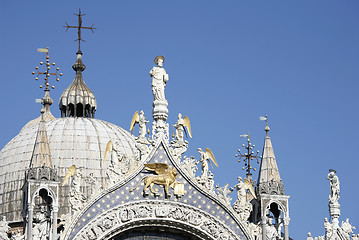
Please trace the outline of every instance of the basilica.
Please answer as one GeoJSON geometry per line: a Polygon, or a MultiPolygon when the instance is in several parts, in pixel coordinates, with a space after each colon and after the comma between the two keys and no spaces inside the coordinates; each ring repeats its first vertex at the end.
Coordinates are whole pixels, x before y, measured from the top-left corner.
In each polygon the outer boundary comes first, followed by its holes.
{"type": "MultiPolygon", "coordinates": [[[[83,239],[89,240],[102,239],[209,239],[246,239],[255,240],[290,239],[290,219],[289,208],[290,196],[286,195],[270,137],[270,128],[266,117],[262,118],[267,122],[263,133],[264,139],[263,150],[259,156],[252,152],[253,147],[248,134],[244,153],[237,155],[246,162],[246,177],[238,177],[238,182],[233,188],[227,184],[223,186],[216,184],[211,169],[219,164],[210,148],[198,149],[198,156],[187,158],[186,153],[192,135],[190,118],[179,113],[176,123],[168,123],[168,102],[166,98],[166,84],[170,84],[171,78],[165,69],[165,56],[154,56],[155,67],[149,70],[151,86],[145,86],[153,95],[152,114],[135,109],[129,130],[96,118],[97,103],[94,93],[86,86],[82,73],[86,67],[82,59],[79,39],[79,48],[73,61],[74,80],[56,101],[62,117],[56,119],[51,112],[55,110],[50,92],[50,78],[58,79],[61,75],[50,59],[49,49],[38,49],[47,56],[33,74],[43,82],[44,95],[41,100],[42,106],[39,117],[28,122],[21,130],[0,152],[0,239],[54,240],[83,239]],[[254,158],[260,160],[259,179],[252,179],[251,162],[254,158]]],[[[340,208],[339,200],[340,184],[335,170],[331,169],[328,175],[331,193],[329,201],[330,219],[325,222],[325,235],[315,239],[358,239],[349,221],[339,224],[340,208]]],[[[308,240],[313,240],[312,236],[308,232],[308,240]]],[[[81,32],[80,20],[77,29],[81,32]]]]}

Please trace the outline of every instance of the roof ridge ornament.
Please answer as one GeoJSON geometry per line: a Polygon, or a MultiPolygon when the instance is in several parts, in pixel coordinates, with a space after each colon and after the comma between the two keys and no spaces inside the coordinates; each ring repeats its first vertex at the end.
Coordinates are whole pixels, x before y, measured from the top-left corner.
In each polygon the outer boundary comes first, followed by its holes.
{"type": "MultiPolygon", "coordinates": [[[[62,73],[58,73],[59,69],[59,67],[56,68],[56,72],[50,72],[51,65],[55,66],[55,62],[51,63],[50,65],[49,52],[49,47],[45,48],[39,48],[38,47],[37,52],[45,52],[46,54],[46,64],[45,62],[46,67],[46,71],[42,72],[39,71],[39,67],[35,66],[36,72],[34,70],[32,73],[33,75],[37,74],[35,80],[39,80],[39,76],[41,75],[45,75],[44,80],[44,85],[40,85],[40,88],[45,88],[44,91],[45,92],[44,96],[41,100],[42,106],[43,104],[43,108],[41,111],[44,119],[54,119],[55,117],[51,114],[50,109],[51,104],[52,105],[53,101],[50,96],[49,94],[50,90],[49,86],[50,86],[49,82],[49,78],[50,76],[54,76],[56,77],[56,81],[59,81],[59,77],[63,75],[62,73]]],[[[44,63],[40,61],[40,65],[44,65],[44,63]]],[[[51,86],[52,89],[56,88],[54,87],[56,86],[51,86]]]]}

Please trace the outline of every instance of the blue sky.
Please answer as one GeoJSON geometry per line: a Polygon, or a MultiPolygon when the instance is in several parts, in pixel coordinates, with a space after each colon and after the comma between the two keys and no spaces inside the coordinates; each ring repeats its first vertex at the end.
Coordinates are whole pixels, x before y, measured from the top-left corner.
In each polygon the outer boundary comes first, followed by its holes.
{"type": "Polygon", "coordinates": [[[2,109],[0,147],[4,146],[29,121],[38,116],[41,106],[34,100],[44,95],[31,73],[40,61],[44,61],[44,55],[35,51],[40,47],[49,47],[51,61],[55,61],[64,75],[51,93],[54,103],[51,109],[56,118],[60,116],[57,103],[62,91],[69,86],[75,75],[71,67],[77,57],[76,30],[70,29],[67,33],[62,26],[67,22],[72,25],[77,24],[77,18],[73,15],[80,7],[85,14],[82,24],[96,27],[95,35],[86,30],[82,35],[86,41],[82,46],[84,63],[87,67],[84,73],[85,82],[93,90],[98,102],[97,118],[108,121],[128,129],[134,111],[143,109],[147,117],[151,119],[152,97],[149,74],[155,56],[164,55],[166,59],[164,66],[170,77],[165,91],[169,104],[169,123],[174,125],[178,112],[190,117],[193,135],[187,154],[199,158],[196,148],[211,148],[220,166],[214,170],[216,183],[235,185],[237,177],[246,175],[235,158],[236,150],[246,141],[238,136],[249,131],[253,143],[262,151],[265,134],[265,123],[258,120],[258,116],[269,115],[270,134],[286,193],[290,196],[290,235],[295,239],[305,238],[309,230],[316,236],[324,234],[323,219],[328,216],[328,197],[330,188],[326,176],[330,168],[336,169],[341,182],[341,221],[348,217],[354,226],[359,227],[358,185],[357,174],[359,165],[356,153],[359,147],[357,122],[359,118],[358,105],[359,2],[355,0],[335,0],[199,1],[61,1],[8,1],[0,0],[0,97],[2,109]]]}

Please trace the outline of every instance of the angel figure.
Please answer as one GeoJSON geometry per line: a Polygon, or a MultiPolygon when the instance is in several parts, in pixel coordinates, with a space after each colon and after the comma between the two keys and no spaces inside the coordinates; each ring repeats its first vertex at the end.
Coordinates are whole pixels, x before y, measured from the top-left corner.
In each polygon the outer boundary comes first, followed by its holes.
{"type": "Polygon", "coordinates": [[[147,121],[144,115],[143,109],[142,111],[141,109],[140,114],[138,114],[138,111],[135,112],[132,119],[130,127],[131,134],[133,133],[134,127],[137,122],[139,125],[139,134],[138,139],[145,139],[146,131],[146,124],[150,121],[147,121]]]}
{"type": "Polygon", "coordinates": [[[243,182],[241,177],[238,177],[237,180],[238,180],[238,184],[235,185],[235,187],[237,191],[237,199],[235,203],[234,204],[234,208],[241,208],[245,206],[247,202],[246,196],[247,194],[247,190],[249,190],[249,191],[254,198],[256,198],[256,196],[251,181],[246,178],[245,178],[243,182]]]}
{"type": "Polygon", "coordinates": [[[178,140],[176,141],[180,143],[184,142],[184,131],[186,132],[186,136],[187,134],[185,127],[186,127],[188,131],[188,135],[192,138],[190,121],[188,117],[186,115],[183,120],[182,115],[180,112],[178,115],[178,119],[175,125],[172,126],[175,127],[175,138],[178,140]]]}
{"type": "Polygon", "coordinates": [[[72,165],[68,170],[63,180],[62,185],[63,186],[67,183],[70,177],[72,177],[72,180],[70,184],[70,196],[69,201],[71,205],[72,210],[75,212],[80,211],[86,199],[86,198],[82,191],[81,193],[82,174],[80,170],[76,169],[76,165],[72,165]]]}
{"type": "Polygon", "coordinates": [[[349,223],[349,218],[346,218],[346,219],[345,223],[343,220],[341,224],[341,229],[342,229],[346,237],[349,239],[351,234],[353,233],[353,229],[357,229],[349,223]]]}
{"type": "Polygon", "coordinates": [[[212,167],[213,167],[210,161],[210,159],[212,160],[216,167],[217,166],[218,168],[218,165],[214,156],[212,152],[209,148],[206,148],[206,152],[205,152],[200,148],[197,149],[197,150],[200,154],[200,161],[202,165],[202,174],[200,178],[201,181],[207,180],[208,178],[208,171],[209,169],[208,162],[210,163],[212,167]]]}

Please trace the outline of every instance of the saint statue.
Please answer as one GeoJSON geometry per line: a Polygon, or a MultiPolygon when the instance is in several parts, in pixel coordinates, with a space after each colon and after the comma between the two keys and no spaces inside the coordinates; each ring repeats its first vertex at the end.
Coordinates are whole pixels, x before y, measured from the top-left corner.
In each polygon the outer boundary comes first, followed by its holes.
{"type": "Polygon", "coordinates": [[[327,178],[330,182],[331,192],[329,198],[330,204],[337,203],[340,197],[340,183],[338,178],[336,174],[335,175],[336,171],[333,169],[329,169],[330,173],[328,174],[327,178]]]}
{"type": "Polygon", "coordinates": [[[40,206],[40,212],[37,212],[34,219],[35,221],[33,222],[35,222],[33,230],[34,232],[33,239],[36,240],[47,240],[49,235],[50,225],[50,219],[46,210],[46,207],[44,206],[40,206]]]}
{"type": "Polygon", "coordinates": [[[157,67],[153,67],[151,71],[150,70],[150,75],[152,78],[152,90],[154,98],[154,102],[158,101],[167,103],[167,101],[165,98],[165,94],[164,90],[167,82],[169,80],[169,76],[168,75],[163,67],[163,63],[165,59],[163,56],[157,56],[154,61],[156,63],[157,67]]]}

